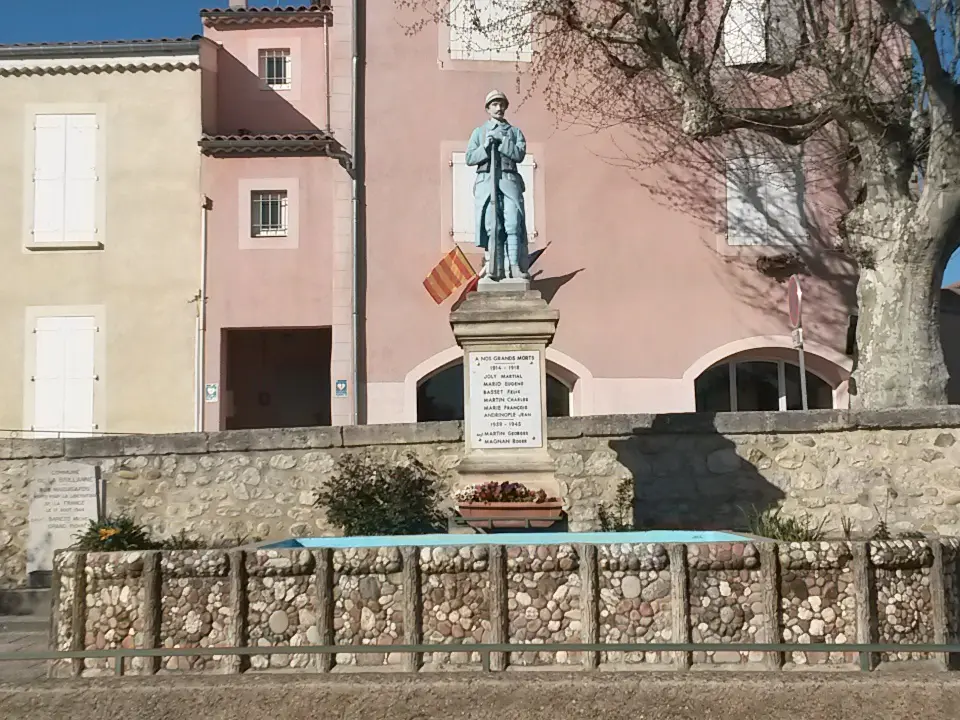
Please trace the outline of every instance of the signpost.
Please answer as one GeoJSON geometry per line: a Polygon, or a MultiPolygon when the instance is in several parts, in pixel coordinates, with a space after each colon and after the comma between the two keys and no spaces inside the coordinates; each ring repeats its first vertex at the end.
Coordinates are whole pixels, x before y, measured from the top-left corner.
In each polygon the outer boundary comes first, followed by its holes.
{"type": "Polygon", "coordinates": [[[807,411],[808,405],[802,327],[802,293],[798,275],[794,274],[789,278],[787,287],[788,303],[788,315],[793,337],[793,345],[798,351],[802,409],[807,411]]]}

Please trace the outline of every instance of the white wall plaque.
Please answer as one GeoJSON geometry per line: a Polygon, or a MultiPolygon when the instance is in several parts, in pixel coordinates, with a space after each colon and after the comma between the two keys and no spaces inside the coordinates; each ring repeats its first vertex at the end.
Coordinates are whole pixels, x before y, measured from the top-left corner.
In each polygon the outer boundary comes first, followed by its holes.
{"type": "Polygon", "coordinates": [[[29,537],[27,556],[27,573],[53,570],[53,551],[71,546],[77,534],[86,529],[89,521],[97,519],[97,500],[95,466],[79,463],[59,463],[48,466],[36,468],[30,482],[29,537]]]}
{"type": "Polygon", "coordinates": [[[539,351],[498,351],[494,352],[474,352],[469,354],[469,389],[471,446],[475,448],[534,448],[543,447],[542,427],[541,360],[539,351]]]}

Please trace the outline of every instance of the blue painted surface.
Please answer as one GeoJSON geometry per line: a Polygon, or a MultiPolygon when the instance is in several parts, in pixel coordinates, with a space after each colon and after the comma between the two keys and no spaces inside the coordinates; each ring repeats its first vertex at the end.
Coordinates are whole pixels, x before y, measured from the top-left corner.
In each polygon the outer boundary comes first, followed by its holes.
{"type": "Polygon", "coordinates": [[[322,537],[290,539],[264,545],[263,549],[386,547],[415,546],[507,545],[611,544],[682,543],[749,542],[749,537],[723,532],[709,531],[655,530],[618,533],[510,533],[484,534],[444,534],[393,536],[349,537],[322,537]]]}

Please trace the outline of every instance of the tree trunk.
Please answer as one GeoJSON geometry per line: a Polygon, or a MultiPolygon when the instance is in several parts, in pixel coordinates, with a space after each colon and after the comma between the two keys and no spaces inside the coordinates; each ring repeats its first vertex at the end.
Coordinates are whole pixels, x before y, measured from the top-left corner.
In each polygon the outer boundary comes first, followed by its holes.
{"type": "Polygon", "coordinates": [[[861,264],[857,292],[859,311],[857,326],[857,352],[854,375],[851,385],[851,407],[867,409],[934,406],[947,403],[946,388],[948,377],[940,340],[939,304],[943,270],[938,249],[942,244],[935,239],[922,236],[925,228],[916,225],[890,238],[888,227],[878,232],[873,238],[887,236],[872,254],[871,262],[861,264]]]}

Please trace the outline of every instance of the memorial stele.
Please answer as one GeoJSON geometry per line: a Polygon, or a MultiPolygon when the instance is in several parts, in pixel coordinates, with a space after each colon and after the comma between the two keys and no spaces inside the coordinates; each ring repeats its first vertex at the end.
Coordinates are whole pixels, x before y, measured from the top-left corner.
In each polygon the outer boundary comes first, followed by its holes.
{"type": "MultiPolygon", "coordinates": [[[[489,239],[484,266],[478,286],[450,316],[450,322],[457,342],[464,350],[465,455],[458,468],[459,486],[491,481],[520,482],[533,489],[543,489],[555,497],[560,495],[547,445],[546,406],[546,350],[555,335],[560,313],[550,308],[538,291],[532,289],[526,266],[519,272],[509,272],[518,255],[523,266],[527,240],[522,225],[522,206],[511,208],[512,197],[507,183],[500,184],[499,142],[484,142],[481,130],[503,120],[506,101],[502,93],[493,90],[487,97],[487,110],[493,119],[473,133],[471,149],[486,148],[488,164],[479,155],[476,206],[478,233],[489,239]],[[499,222],[501,211],[519,210],[520,222],[499,222]],[[495,258],[503,258],[506,272],[489,272],[495,258]],[[516,224],[520,225],[518,240],[512,237],[516,224]],[[488,193],[478,186],[489,183],[488,193]]],[[[522,142],[522,133],[513,128],[512,136],[522,142]]],[[[503,172],[509,174],[514,166],[504,162],[503,172]]],[[[511,147],[514,160],[523,156],[511,147]]]]}
{"type": "Polygon", "coordinates": [[[52,571],[54,551],[66,548],[74,544],[76,535],[87,528],[90,520],[96,520],[98,516],[98,503],[96,469],[93,465],[75,462],[60,462],[49,465],[35,467],[30,482],[29,528],[27,562],[28,576],[34,573],[46,573],[52,571]]]}

